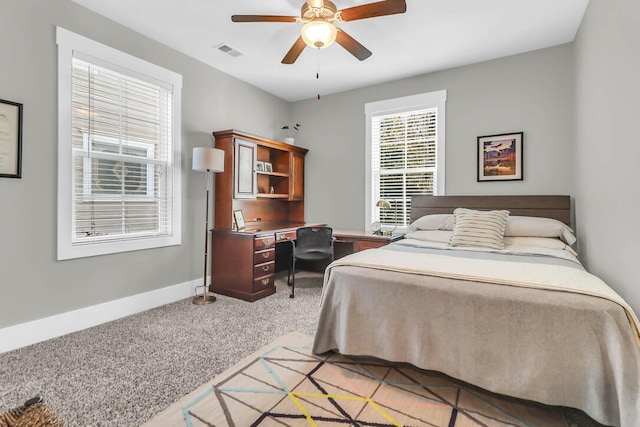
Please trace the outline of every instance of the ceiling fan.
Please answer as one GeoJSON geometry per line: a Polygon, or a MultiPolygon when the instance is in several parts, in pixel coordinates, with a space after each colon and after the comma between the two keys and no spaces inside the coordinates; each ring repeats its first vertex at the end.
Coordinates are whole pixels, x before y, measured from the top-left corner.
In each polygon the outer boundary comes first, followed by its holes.
{"type": "Polygon", "coordinates": [[[343,30],[335,26],[334,22],[346,22],[375,17],[402,13],[406,12],[406,0],[386,0],[338,10],[334,3],[328,0],[306,0],[306,4],[302,4],[300,17],[294,16],[268,15],[233,15],[231,18],[233,22],[281,22],[296,23],[301,22],[305,23],[301,30],[301,34],[281,62],[285,64],[293,64],[302,52],[306,46],[319,49],[328,47],[335,41],[362,62],[373,54],[370,51],[343,30]]]}

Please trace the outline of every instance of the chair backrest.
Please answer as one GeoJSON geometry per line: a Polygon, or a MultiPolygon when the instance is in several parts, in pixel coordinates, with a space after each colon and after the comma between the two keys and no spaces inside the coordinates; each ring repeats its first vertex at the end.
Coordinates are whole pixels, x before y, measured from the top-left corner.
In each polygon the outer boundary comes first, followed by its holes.
{"type": "Polygon", "coordinates": [[[331,246],[332,240],[332,227],[319,226],[317,227],[302,227],[297,229],[296,236],[296,247],[301,249],[304,248],[326,248],[331,246]]]}

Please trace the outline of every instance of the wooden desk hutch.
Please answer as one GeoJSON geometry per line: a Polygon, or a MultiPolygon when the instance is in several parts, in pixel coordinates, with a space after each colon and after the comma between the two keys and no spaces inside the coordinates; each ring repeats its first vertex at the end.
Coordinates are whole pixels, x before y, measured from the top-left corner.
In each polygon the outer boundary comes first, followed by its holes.
{"type": "Polygon", "coordinates": [[[210,291],[248,301],[254,301],[275,293],[274,274],[276,267],[276,243],[295,238],[296,229],[304,225],[304,160],[307,149],[233,130],[213,132],[216,148],[225,151],[225,171],[215,175],[215,216],[211,242],[211,282],[210,291]],[[233,213],[241,209],[246,225],[245,230],[234,230],[233,213]],[[258,169],[258,162],[267,163],[271,166],[258,169]]]}

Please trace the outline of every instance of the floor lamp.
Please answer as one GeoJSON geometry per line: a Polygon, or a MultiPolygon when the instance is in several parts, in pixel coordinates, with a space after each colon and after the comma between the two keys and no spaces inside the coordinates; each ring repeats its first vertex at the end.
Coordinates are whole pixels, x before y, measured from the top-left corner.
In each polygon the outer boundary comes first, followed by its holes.
{"type": "Polygon", "coordinates": [[[209,196],[211,177],[211,172],[218,173],[224,171],[224,151],[222,150],[209,147],[195,147],[193,150],[193,156],[192,169],[198,171],[206,172],[206,197],[205,220],[205,236],[204,259],[203,290],[202,295],[197,295],[193,298],[192,303],[198,305],[210,304],[216,300],[215,296],[208,295],[207,284],[208,239],[209,229],[208,223],[209,219],[209,196]]]}

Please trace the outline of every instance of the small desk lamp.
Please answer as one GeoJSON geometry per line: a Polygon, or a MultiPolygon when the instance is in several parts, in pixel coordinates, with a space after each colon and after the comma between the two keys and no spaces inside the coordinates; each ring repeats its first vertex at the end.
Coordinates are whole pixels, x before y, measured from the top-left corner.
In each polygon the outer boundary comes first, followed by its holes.
{"type": "Polygon", "coordinates": [[[209,211],[209,197],[211,172],[218,173],[224,171],[224,162],[225,154],[223,150],[207,147],[195,147],[193,150],[193,157],[192,168],[193,170],[206,172],[206,199],[205,222],[205,238],[204,261],[203,290],[202,295],[197,295],[193,298],[192,303],[198,305],[205,305],[213,302],[217,299],[212,295],[208,295],[207,288],[207,271],[208,249],[208,235],[209,231],[208,227],[209,211]]]}
{"type": "MultiPolygon", "coordinates": [[[[389,209],[392,207],[390,202],[386,200],[382,199],[376,203],[376,207],[380,207],[382,209],[389,209]]],[[[392,233],[396,230],[397,224],[397,205],[395,210],[394,208],[394,227],[392,231],[392,233]]]]}

